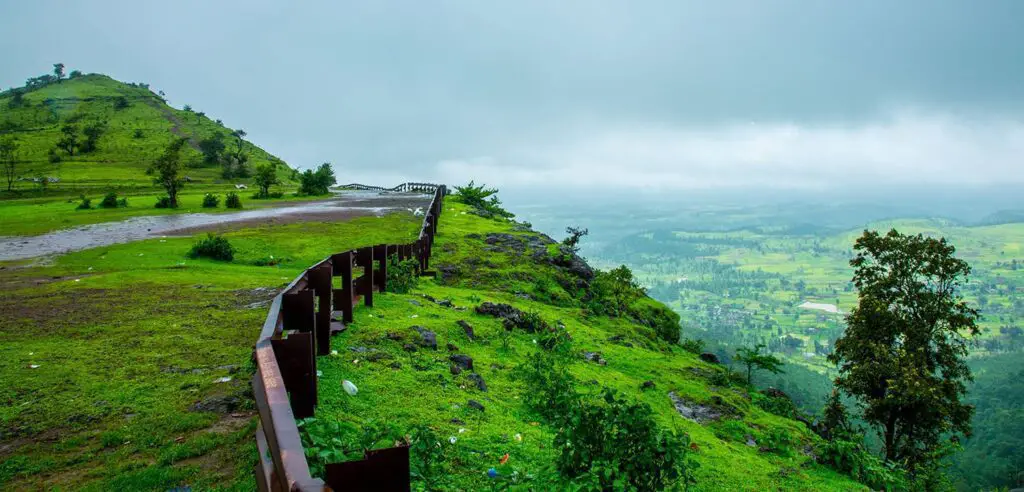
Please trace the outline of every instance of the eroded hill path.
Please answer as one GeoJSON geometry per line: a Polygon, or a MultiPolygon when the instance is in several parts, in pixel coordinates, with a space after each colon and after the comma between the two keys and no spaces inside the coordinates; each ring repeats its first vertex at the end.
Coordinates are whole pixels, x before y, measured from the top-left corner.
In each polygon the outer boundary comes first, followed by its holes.
{"type": "Polygon", "coordinates": [[[116,222],[100,223],[60,230],[36,236],[17,236],[0,238],[0,261],[19,260],[165,236],[191,235],[198,232],[228,230],[262,225],[285,224],[302,222],[347,220],[364,216],[380,216],[396,211],[412,211],[429,205],[430,195],[410,193],[346,192],[330,199],[316,202],[297,202],[283,207],[253,209],[227,213],[195,213],[136,217],[116,222]]]}

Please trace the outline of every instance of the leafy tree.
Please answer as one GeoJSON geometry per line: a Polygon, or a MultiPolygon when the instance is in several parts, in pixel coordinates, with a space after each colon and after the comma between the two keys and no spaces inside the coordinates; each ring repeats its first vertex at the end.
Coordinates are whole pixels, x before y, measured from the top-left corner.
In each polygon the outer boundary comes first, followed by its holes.
{"type": "Polygon", "coordinates": [[[8,102],[8,108],[13,109],[23,106],[27,103],[24,99],[24,90],[18,89],[11,89],[12,97],[8,102]]]}
{"type": "Polygon", "coordinates": [[[177,200],[177,196],[180,190],[184,187],[185,181],[180,174],[182,170],[181,153],[183,147],[188,140],[184,138],[178,138],[171,143],[165,150],[162,156],[155,161],[147,172],[151,174],[155,174],[154,183],[160,185],[166,190],[169,201],[168,204],[169,208],[176,208],[178,204],[177,200]]]}
{"type": "Polygon", "coordinates": [[[329,187],[337,182],[330,164],[325,162],[318,167],[315,171],[311,170],[304,171],[300,176],[300,193],[306,195],[324,195],[329,193],[329,187]]]}
{"type": "Polygon", "coordinates": [[[255,183],[259,186],[259,191],[258,196],[263,198],[269,197],[269,187],[279,183],[275,167],[271,164],[262,164],[256,168],[256,172],[254,178],[255,183]]]}
{"type": "Polygon", "coordinates": [[[56,78],[58,82],[63,79],[64,75],[64,71],[65,65],[62,63],[57,63],[53,65],[53,73],[56,78]]]}
{"type": "Polygon", "coordinates": [[[73,156],[75,152],[79,147],[79,144],[77,132],[77,128],[72,125],[64,125],[61,129],[61,136],[56,145],[68,153],[68,155],[73,156]]]}
{"type": "Polygon", "coordinates": [[[16,174],[16,168],[18,161],[18,142],[11,137],[6,137],[0,141],[0,164],[3,168],[4,175],[7,181],[7,190],[11,192],[16,174]]]}
{"type": "Polygon", "coordinates": [[[248,134],[242,129],[238,129],[233,131],[231,135],[236,139],[236,154],[241,154],[243,147],[244,142],[244,138],[248,134]]]}
{"type": "Polygon", "coordinates": [[[454,197],[459,201],[476,209],[478,214],[487,217],[499,217],[506,218],[514,216],[501,207],[501,203],[497,196],[498,190],[493,188],[488,189],[483,185],[476,186],[472,180],[465,186],[456,186],[454,197]]]}
{"type": "Polygon", "coordinates": [[[97,150],[98,141],[105,131],[106,127],[104,123],[99,121],[96,121],[84,127],[83,132],[85,139],[81,146],[81,151],[84,153],[88,153],[97,150]]]}
{"type": "Polygon", "coordinates": [[[581,239],[589,233],[588,229],[571,226],[566,228],[566,232],[568,235],[562,242],[563,250],[569,253],[576,254],[579,252],[579,243],[581,239]]]}
{"type": "Polygon", "coordinates": [[[216,133],[211,137],[201,140],[198,145],[204,156],[204,162],[209,165],[214,165],[221,161],[221,157],[226,147],[223,140],[223,135],[219,133],[216,133]]]}
{"type": "Polygon", "coordinates": [[[192,107],[189,105],[187,104],[183,106],[183,111],[188,112],[192,112],[192,107]]]}
{"type": "Polygon", "coordinates": [[[751,384],[753,372],[754,369],[761,370],[765,370],[775,374],[782,372],[781,368],[783,361],[772,355],[760,352],[766,346],[763,344],[757,344],[753,349],[746,347],[737,348],[734,360],[744,365],[746,369],[746,374],[747,384],[751,384]]]}
{"type": "Polygon", "coordinates": [[[79,77],[82,76],[82,72],[79,70],[72,70],[69,74],[68,78],[70,79],[74,79],[79,77]]]}
{"type": "Polygon", "coordinates": [[[949,447],[941,442],[946,438],[956,442],[959,434],[970,435],[973,407],[960,401],[966,392],[965,382],[972,380],[971,372],[965,361],[970,337],[977,337],[979,330],[975,323],[979,313],[967,305],[959,292],[971,270],[967,263],[954,257],[955,248],[944,239],[927,238],[921,235],[904,235],[892,229],[884,237],[876,231],[866,231],[855,243],[856,256],[849,262],[854,269],[853,282],[859,292],[858,304],[847,317],[847,331],[835,342],[835,351],[828,359],[840,367],[835,385],[861,402],[865,409],[863,420],[880,432],[886,461],[906,463],[910,474],[927,473],[949,447]]]}
{"type": "Polygon", "coordinates": [[[125,96],[119,96],[115,98],[113,106],[115,110],[122,110],[127,108],[131,105],[125,96]]]}

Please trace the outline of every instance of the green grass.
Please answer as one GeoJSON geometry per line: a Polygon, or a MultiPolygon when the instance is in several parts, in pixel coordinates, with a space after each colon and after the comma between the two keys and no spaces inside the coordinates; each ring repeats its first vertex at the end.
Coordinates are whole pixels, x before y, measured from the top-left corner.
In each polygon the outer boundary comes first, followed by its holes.
{"type": "Polygon", "coordinates": [[[466,213],[464,205],[447,203],[431,263],[436,268],[461,267],[462,274],[454,281],[424,280],[413,293],[375,295],[375,308],[360,308],[348,330],[332,340],[339,356],[320,359],[317,367],[322,370],[317,418],[361,424],[371,421],[387,422],[404,431],[421,422],[431,425],[442,438],[456,437],[447,469],[447,487],[456,490],[478,490],[489,486],[485,473],[507,452],[510,466],[522,476],[543,476],[552,460],[553,430],[521,403],[523,393],[537,389],[525,387],[515,376],[516,368],[536,350],[535,335],[516,332],[507,351],[501,347],[499,320],[477,314],[471,309],[483,301],[504,302],[538,314],[549,323],[564,322],[576,350],[599,351],[609,363],[605,366],[584,362],[580,356],[570,369],[585,392],[595,392],[602,386],[612,387],[653,407],[659,425],[689,434],[697,448],[693,455],[700,464],[695,490],[860,490],[864,488],[815,462],[800,451],[816,439],[799,423],[765,413],[751,404],[744,388],[714,388],[707,379],[722,368],[703,363],[677,347],[670,348],[651,339],[647,329],[622,319],[587,317],[555,281],[555,268],[530,256],[491,251],[479,236],[492,232],[529,236],[506,222],[489,221],[466,213]],[[761,451],[715,433],[720,424],[700,425],[680,417],[668,396],[669,390],[699,403],[718,398],[741,414],[742,421],[756,437],[772,429],[783,429],[797,442],[789,455],[761,451]],[[449,371],[447,343],[473,358],[475,371],[485,378],[489,391],[481,392],[462,374],[454,377],[449,371]],[[404,351],[403,344],[416,340],[415,324],[437,332],[439,350],[404,351]],[[449,300],[466,311],[443,307],[423,299],[422,294],[449,300]],[[470,341],[456,322],[464,319],[473,325],[478,338],[470,341]],[[351,380],[360,390],[355,397],[342,391],[341,380],[351,380]],[[386,354],[382,359],[370,362],[358,346],[386,354]],[[631,348],[607,341],[613,335],[623,335],[635,345],[631,348]],[[487,409],[482,413],[466,406],[469,399],[480,401],[487,409]],[[657,385],[655,390],[641,391],[641,384],[649,379],[657,385]],[[547,302],[522,299],[524,292],[538,298],[541,290],[547,302]],[[389,340],[387,333],[398,333],[404,340],[389,340]]]}
{"type": "Polygon", "coordinates": [[[14,262],[0,265],[0,373],[0,377],[0,489],[163,490],[188,483],[195,490],[253,490],[252,468],[255,458],[253,410],[246,394],[252,369],[250,359],[252,347],[267,311],[266,300],[309,265],[335,251],[372,244],[408,241],[415,237],[421,221],[410,214],[394,214],[379,218],[362,218],[340,223],[307,223],[233,231],[225,235],[237,249],[233,263],[187,259],[186,254],[196,238],[157,239],[83,251],[58,257],[49,265],[21,269],[14,262]],[[190,410],[193,404],[210,398],[237,395],[242,401],[236,416],[190,410]],[[271,267],[255,265],[271,254],[283,262],[271,267]]]}
{"type": "MultiPolygon", "coordinates": [[[[220,179],[220,166],[204,167],[200,165],[201,153],[194,147],[202,140],[216,134],[230,135],[231,129],[219,125],[209,118],[170,107],[148,89],[119,82],[104,75],[90,74],[44,87],[25,94],[25,106],[11,108],[8,104],[12,97],[9,91],[0,99],[0,133],[12,134],[19,144],[18,175],[26,177],[45,176],[60,178],[60,182],[49,186],[56,189],[79,190],[117,186],[123,188],[150,188],[152,179],[143,172],[176,137],[190,138],[191,145],[184,148],[183,161],[194,165],[185,172],[194,182],[208,184],[250,181],[220,179]],[[70,156],[61,151],[62,162],[55,164],[49,162],[48,153],[61,137],[61,126],[70,123],[77,125],[79,129],[94,121],[106,122],[106,131],[99,141],[98,151],[70,156]],[[115,109],[115,100],[122,97],[129,102],[128,108],[115,109]],[[142,132],[142,138],[135,138],[136,129],[142,132]]],[[[251,167],[270,162],[273,156],[252,143],[243,142],[243,152],[249,155],[251,167]]],[[[291,169],[282,164],[278,169],[279,178],[293,184],[291,169]]],[[[29,190],[38,185],[27,182],[16,182],[16,189],[29,190]]],[[[225,142],[234,149],[235,140],[227,135],[225,142]]]]}

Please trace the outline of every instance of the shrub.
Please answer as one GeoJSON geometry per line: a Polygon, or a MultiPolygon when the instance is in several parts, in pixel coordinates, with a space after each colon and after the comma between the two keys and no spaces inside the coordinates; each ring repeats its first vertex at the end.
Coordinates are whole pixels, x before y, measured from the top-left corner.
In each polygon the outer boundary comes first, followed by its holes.
{"type": "Polygon", "coordinates": [[[557,425],[569,418],[572,408],[578,404],[579,396],[575,390],[575,379],[567,369],[567,360],[558,357],[554,354],[538,350],[535,355],[517,368],[517,377],[526,387],[523,399],[526,406],[552,424],[557,425]]]}
{"type": "Polygon", "coordinates": [[[221,236],[212,234],[208,234],[205,238],[194,244],[188,256],[194,258],[204,257],[220,261],[232,261],[234,257],[234,250],[227,239],[221,236]]]}
{"type": "MultiPolygon", "coordinates": [[[[81,195],[80,198],[81,202],[79,204],[76,208],[76,210],[86,210],[92,208],[91,204],[91,200],[83,195],[81,195]]],[[[47,178],[43,178],[44,180],[47,178]]]]}
{"type": "Polygon", "coordinates": [[[171,204],[170,197],[165,195],[158,198],[154,208],[170,208],[171,204]]]}
{"type": "Polygon", "coordinates": [[[783,396],[773,396],[755,392],[750,394],[751,400],[758,407],[767,412],[787,418],[793,418],[797,411],[796,407],[790,398],[783,396]]]}
{"type": "Polygon", "coordinates": [[[329,193],[329,186],[336,184],[336,179],[332,168],[329,163],[323,163],[315,171],[311,170],[307,170],[299,175],[300,185],[300,193],[304,195],[325,195],[329,193]]]}
{"type": "Polygon", "coordinates": [[[442,439],[427,425],[422,424],[412,429],[410,433],[410,474],[412,478],[424,482],[427,490],[438,490],[446,474],[444,468],[450,444],[448,440],[442,439]]]}
{"type": "Polygon", "coordinates": [[[515,216],[502,208],[500,200],[497,197],[498,189],[486,189],[485,185],[475,186],[472,180],[467,186],[456,186],[456,191],[453,196],[456,200],[461,202],[474,208],[477,214],[489,218],[509,218],[515,216]]]}
{"type": "Polygon", "coordinates": [[[592,282],[586,299],[587,309],[594,314],[600,315],[619,316],[625,315],[634,302],[642,296],[644,291],[633,277],[630,269],[624,265],[607,272],[597,271],[592,282]]]}
{"type": "Polygon", "coordinates": [[[887,463],[864,448],[862,444],[842,439],[836,439],[819,444],[814,450],[819,462],[827,465],[876,490],[911,490],[906,474],[897,464],[887,463]]]}
{"type": "Polygon", "coordinates": [[[136,139],[141,139],[145,137],[145,135],[142,129],[136,128],[133,132],[132,136],[136,139]]]}
{"type": "Polygon", "coordinates": [[[117,208],[119,204],[116,192],[108,192],[101,201],[99,205],[102,208],[117,208]]]}
{"type": "Polygon", "coordinates": [[[225,204],[226,208],[237,209],[241,209],[242,205],[238,194],[234,192],[231,192],[226,195],[225,204]]]}
{"type": "Polygon", "coordinates": [[[673,344],[678,342],[680,338],[680,316],[669,308],[660,303],[648,302],[635,303],[627,309],[638,323],[652,328],[659,339],[673,344]]]}
{"type": "Polygon", "coordinates": [[[268,192],[265,196],[261,196],[260,192],[253,193],[251,196],[252,199],[278,199],[284,197],[284,192],[278,192],[268,192]]]}
{"type": "Polygon", "coordinates": [[[418,279],[416,272],[418,265],[417,260],[410,258],[399,262],[397,254],[389,257],[389,263],[387,271],[386,287],[389,292],[402,293],[408,293],[418,285],[418,279]]]}
{"type": "Polygon", "coordinates": [[[128,202],[126,197],[123,197],[117,200],[117,206],[121,208],[125,208],[128,207],[128,202]]]}
{"type": "Polygon", "coordinates": [[[705,346],[705,342],[700,339],[694,339],[683,337],[680,343],[683,349],[686,351],[696,355],[703,353],[705,346]]]}
{"type": "Polygon", "coordinates": [[[693,469],[698,465],[687,458],[689,439],[688,435],[662,431],[657,425],[651,409],[647,404],[627,401],[619,392],[605,388],[599,401],[575,406],[570,420],[572,425],[561,425],[554,440],[554,448],[558,450],[556,467],[561,475],[573,483],[583,479],[583,488],[602,490],[634,489],[639,490],[664,490],[694,483],[693,469]]]}
{"type": "Polygon", "coordinates": [[[370,420],[363,424],[361,429],[350,423],[306,418],[297,422],[303,447],[314,476],[323,476],[326,464],[363,459],[366,450],[389,447],[398,434],[392,426],[370,420]]]}
{"type": "Polygon", "coordinates": [[[254,265],[259,266],[275,266],[286,260],[283,258],[275,258],[272,254],[270,256],[258,259],[254,261],[254,265]]]}
{"type": "Polygon", "coordinates": [[[203,208],[214,208],[218,207],[220,201],[219,196],[210,193],[206,193],[203,198],[202,205],[203,208]]]}

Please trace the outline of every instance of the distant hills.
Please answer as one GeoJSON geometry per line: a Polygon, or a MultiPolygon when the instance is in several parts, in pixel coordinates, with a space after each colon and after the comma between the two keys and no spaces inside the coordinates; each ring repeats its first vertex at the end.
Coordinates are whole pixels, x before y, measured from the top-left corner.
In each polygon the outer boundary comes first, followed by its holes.
{"type": "Polygon", "coordinates": [[[151,178],[144,172],[175,138],[187,138],[189,143],[184,154],[190,181],[201,183],[245,183],[255,166],[273,162],[283,183],[296,182],[294,170],[280,159],[245,139],[245,131],[228,128],[197,109],[188,108],[176,109],[168,105],[162,94],[153,92],[147,84],[121,82],[100,74],[81,74],[75,70],[69,77],[58,79],[57,75],[46,75],[29,79],[25,86],[0,92],[0,142],[14,142],[16,150],[15,189],[37,187],[41,177],[49,178],[49,186],[70,189],[100,187],[130,187],[151,186],[151,178]]]}

